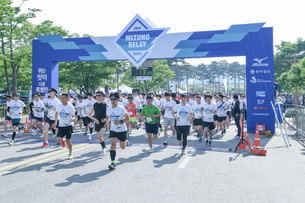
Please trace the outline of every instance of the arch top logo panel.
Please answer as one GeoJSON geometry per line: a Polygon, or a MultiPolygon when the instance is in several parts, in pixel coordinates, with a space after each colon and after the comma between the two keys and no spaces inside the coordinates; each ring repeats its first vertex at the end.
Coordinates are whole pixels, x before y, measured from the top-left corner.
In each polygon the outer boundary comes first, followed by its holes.
{"type": "Polygon", "coordinates": [[[232,25],[226,30],[205,31],[174,33],[168,33],[169,28],[154,28],[137,14],[117,36],[101,37],[69,38],[64,38],[58,35],[38,36],[33,42],[33,52],[32,89],[33,93],[38,92],[47,92],[51,87],[58,88],[58,66],[59,62],[85,61],[113,61],[128,60],[132,62],[134,66],[140,67],[145,60],[164,59],[193,58],[240,56],[246,56],[247,111],[248,117],[247,127],[249,131],[255,130],[255,123],[266,124],[267,128],[274,132],[275,130],[275,119],[271,104],[274,100],[274,67],[273,44],[273,27],[263,27],[265,23],[259,23],[232,25]]]}
{"type": "Polygon", "coordinates": [[[138,68],[149,57],[153,50],[158,40],[166,33],[169,28],[160,29],[156,28],[153,28],[137,14],[131,21],[113,41],[115,45],[127,58],[132,64],[138,68]]]}

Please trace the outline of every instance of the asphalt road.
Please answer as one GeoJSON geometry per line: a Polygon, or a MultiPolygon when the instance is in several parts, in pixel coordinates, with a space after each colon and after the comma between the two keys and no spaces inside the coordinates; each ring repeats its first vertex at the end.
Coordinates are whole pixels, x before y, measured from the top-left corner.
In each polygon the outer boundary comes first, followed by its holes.
{"type": "MultiPolygon", "coordinates": [[[[132,145],[123,150],[117,149],[117,169],[113,171],[107,170],[110,163],[109,152],[105,157],[100,157],[101,147],[93,135],[94,140],[88,142],[78,128],[73,135],[73,160],[67,160],[68,153],[67,149],[56,145],[55,142],[50,141],[51,146],[45,149],[40,148],[42,141],[37,136],[33,137],[28,134],[24,134],[18,137],[13,148],[7,145],[8,139],[0,137],[0,202],[117,202],[305,202],[305,166],[305,150],[297,141],[292,139],[292,146],[288,148],[284,145],[282,137],[278,135],[271,138],[260,137],[262,144],[267,150],[267,156],[255,156],[242,151],[234,152],[228,149],[234,149],[238,141],[233,139],[235,132],[235,127],[231,126],[224,137],[216,135],[212,147],[206,147],[204,143],[199,143],[193,135],[189,135],[189,141],[186,155],[181,155],[177,140],[171,136],[169,140],[169,145],[166,149],[161,145],[163,141],[163,136],[154,141],[154,153],[147,152],[147,138],[144,134],[144,129],[134,131],[130,138],[132,145]]],[[[106,147],[109,149],[109,142],[106,147]]]]}

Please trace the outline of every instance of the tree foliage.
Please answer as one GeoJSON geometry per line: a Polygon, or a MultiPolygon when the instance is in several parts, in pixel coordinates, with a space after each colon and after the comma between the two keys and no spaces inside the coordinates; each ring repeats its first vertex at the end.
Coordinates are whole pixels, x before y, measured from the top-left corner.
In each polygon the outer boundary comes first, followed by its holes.
{"type": "Polygon", "coordinates": [[[159,91],[160,89],[165,88],[169,81],[174,78],[174,72],[170,70],[170,68],[166,60],[156,60],[151,66],[153,67],[154,73],[153,72],[152,80],[144,81],[136,81],[136,78],[131,76],[131,68],[129,68],[122,78],[122,83],[133,88],[139,89],[143,92],[155,91],[159,91]]]}
{"type": "Polygon", "coordinates": [[[117,67],[121,66],[119,62],[104,62],[99,61],[95,62],[70,62],[60,63],[59,78],[60,88],[66,91],[71,90],[75,92],[78,91],[81,93],[86,93],[90,91],[95,92],[98,88],[109,84],[108,80],[110,80],[114,77],[117,67]]]}

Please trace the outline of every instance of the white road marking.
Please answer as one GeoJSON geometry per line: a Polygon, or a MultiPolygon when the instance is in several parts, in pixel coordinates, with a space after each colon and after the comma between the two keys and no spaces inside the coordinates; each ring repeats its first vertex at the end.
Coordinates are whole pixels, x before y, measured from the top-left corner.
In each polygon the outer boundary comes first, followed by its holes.
{"type": "Polygon", "coordinates": [[[178,167],[179,168],[185,168],[188,163],[193,156],[195,155],[196,151],[195,149],[193,150],[189,153],[187,155],[184,159],[180,164],[178,167]]]}

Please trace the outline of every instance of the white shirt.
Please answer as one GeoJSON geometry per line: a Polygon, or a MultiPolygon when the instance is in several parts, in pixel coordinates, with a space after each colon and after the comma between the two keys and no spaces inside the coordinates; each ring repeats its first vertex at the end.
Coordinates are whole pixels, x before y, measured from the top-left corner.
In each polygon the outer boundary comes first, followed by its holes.
{"type": "Polygon", "coordinates": [[[142,109],[145,104],[146,106],[146,99],[145,98],[141,98],[140,100],[141,106],[140,106],[142,109]]]}
{"type": "MultiPolygon", "coordinates": [[[[6,106],[9,107],[9,104],[12,100],[9,102],[10,101],[6,101],[6,106]]],[[[10,117],[10,113],[7,111],[6,115],[9,117],[10,117]]]]}
{"type": "Polygon", "coordinates": [[[177,126],[188,126],[192,123],[190,123],[191,118],[190,120],[190,115],[192,112],[192,107],[187,104],[185,105],[179,104],[174,107],[174,111],[175,111],[177,116],[179,119],[177,121],[177,126]]]}
{"type": "Polygon", "coordinates": [[[90,110],[96,102],[96,100],[92,99],[91,100],[87,99],[85,100],[84,100],[83,104],[82,115],[83,117],[87,117],[90,110]]]}
{"type": "Polygon", "coordinates": [[[10,108],[10,115],[11,119],[21,119],[22,115],[23,109],[25,106],[24,102],[23,102],[20,100],[17,101],[13,100],[8,104],[10,108]]]}
{"type": "Polygon", "coordinates": [[[226,111],[227,113],[227,111],[231,111],[232,109],[232,107],[234,103],[235,102],[231,99],[227,101],[227,103],[229,107],[226,111]]]}
{"type": "Polygon", "coordinates": [[[207,104],[207,103],[203,105],[203,110],[204,108],[203,113],[203,121],[208,122],[214,122],[214,117],[213,119],[214,114],[215,113],[211,112],[217,109],[216,105],[211,103],[212,104],[207,104]]]}
{"type": "Polygon", "coordinates": [[[225,109],[229,106],[228,105],[227,103],[223,101],[224,102],[218,101],[216,105],[217,107],[217,113],[218,117],[226,117],[226,113],[225,109]]]}
{"type": "Polygon", "coordinates": [[[159,100],[155,99],[153,99],[152,104],[158,107],[159,108],[160,107],[160,103],[159,100]]]}
{"type": "Polygon", "coordinates": [[[47,117],[51,120],[55,120],[55,116],[56,110],[50,109],[52,108],[56,108],[56,107],[60,102],[56,97],[52,99],[51,97],[48,101],[48,115],[47,117]]]}
{"type": "Polygon", "coordinates": [[[81,114],[81,110],[83,107],[83,102],[78,101],[75,107],[76,109],[77,115],[80,116],[81,114]]]}
{"type": "Polygon", "coordinates": [[[192,106],[194,103],[192,100],[190,100],[186,102],[188,105],[192,106]]]}
{"type": "Polygon", "coordinates": [[[56,106],[56,112],[58,112],[58,117],[59,127],[64,127],[73,125],[72,124],[71,119],[75,114],[75,110],[73,106],[69,103],[66,104],[68,105],[64,105],[61,103],[56,106]]]}
{"type": "Polygon", "coordinates": [[[111,107],[107,109],[106,114],[106,115],[110,117],[111,123],[110,131],[118,132],[122,132],[127,131],[127,128],[125,123],[124,123],[117,125],[114,124],[114,121],[121,120],[123,120],[125,115],[127,114],[127,110],[123,107],[118,105],[114,108],[111,107]]]}
{"type": "Polygon", "coordinates": [[[174,115],[173,117],[172,112],[175,106],[176,106],[176,102],[172,100],[171,99],[168,103],[165,99],[161,104],[162,107],[164,107],[164,113],[165,111],[164,117],[169,118],[174,118],[174,115]]]}
{"type": "Polygon", "coordinates": [[[195,119],[200,119],[202,115],[202,111],[203,105],[202,103],[198,104],[197,103],[196,101],[192,106],[192,110],[194,114],[195,119]]]}
{"type": "Polygon", "coordinates": [[[45,107],[43,102],[39,99],[37,103],[34,99],[33,101],[34,107],[33,109],[34,113],[34,117],[43,118],[44,116],[44,107],[45,107]],[[39,111],[41,110],[43,109],[43,111],[39,111]]]}
{"type": "Polygon", "coordinates": [[[247,103],[246,99],[241,99],[240,102],[240,109],[244,109],[242,108],[244,107],[246,111],[247,109],[247,103]],[[243,105],[244,105],[245,106],[243,106],[243,105]]]}

